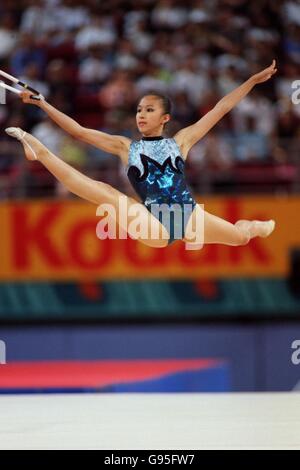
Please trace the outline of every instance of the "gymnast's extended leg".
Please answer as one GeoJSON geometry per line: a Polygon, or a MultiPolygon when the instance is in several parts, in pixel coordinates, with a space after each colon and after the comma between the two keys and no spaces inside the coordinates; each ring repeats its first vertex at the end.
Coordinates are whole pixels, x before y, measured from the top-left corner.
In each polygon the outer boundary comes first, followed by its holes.
{"type": "MultiPolygon", "coordinates": [[[[196,228],[196,213],[200,219],[197,220],[203,220],[203,240],[201,240],[202,244],[223,244],[233,246],[237,246],[246,245],[253,237],[266,237],[270,235],[274,229],[276,223],[272,220],[266,221],[256,221],[240,220],[233,224],[202,209],[200,205],[197,204],[189,220],[186,228],[184,241],[191,244],[190,248],[193,249],[191,236],[193,227],[196,228]]],[[[197,249],[197,245],[195,242],[195,249],[197,249]]],[[[201,242],[198,247],[201,248],[201,242]]]]}
{"type": "Polygon", "coordinates": [[[137,238],[135,234],[130,232],[130,221],[131,215],[127,214],[127,223],[123,226],[124,221],[117,218],[116,222],[133,237],[149,246],[156,247],[165,247],[168,243],[168,233],[166,229],[143,205],[133,198],[127,196],[106,183],[96,181],[84,175],[56,156],[47,149],[41,142],[31,135],[17,128],[10,128],[7,133],[22,142],[27,159],[40,161],[68,190],[82,198],[98,205],[102,203],[110,203],[115,209],[115,213],[118,214],[118,209],[121,196],[127,199],[127,210],[129,211],[132,205],[138,205],[139,211],[139,216],[143,218],[148,227],[154,228],[159,235],[156,239],[150,236],[146,238],[137,238]]]}

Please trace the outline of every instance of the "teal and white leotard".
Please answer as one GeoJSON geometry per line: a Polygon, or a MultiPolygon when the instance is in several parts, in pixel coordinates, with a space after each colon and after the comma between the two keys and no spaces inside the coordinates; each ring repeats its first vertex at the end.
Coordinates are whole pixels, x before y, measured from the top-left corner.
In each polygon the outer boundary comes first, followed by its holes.
{"type": "Polygon", "coordinates": [[[132,141],[130,146],[128,159],[127,174],[130,182],[146,207],[167,229],[170,235],[169,244],[175,240],[184,238],[185,227],[196,204],[187,185],[184,170],[185,163],[179,148],[174,138],[166,138],[160,136],[158,137],[144,137],[138,141],[132,141]],[[157,209],[162,203],[161,210],[157,211],[157,209]]]}

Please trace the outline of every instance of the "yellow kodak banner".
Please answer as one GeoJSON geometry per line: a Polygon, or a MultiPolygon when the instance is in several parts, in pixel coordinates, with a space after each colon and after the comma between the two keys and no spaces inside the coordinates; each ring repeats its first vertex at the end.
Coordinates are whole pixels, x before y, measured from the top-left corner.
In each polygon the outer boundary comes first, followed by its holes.
{"type": "Polygon", "coordinates": [[[204,204],[205,210],[233,222],[239,219],[275,219],[277,225],[273,234],[267,239],[254,238],[248,245],[240,247],[230,247],[219,245],[207,245],[201,250],[187,250],[183,242],[177,241],[165,248],[159,249],[150,248],[130,238],[99,240],[96,235],[96,228],[100,218],[96,216],[96,206],[78,201],[37,201],[0,204],[1,235],[0,242],[0,280],[74,280],[86,278],[95,279],[192,278],[285,276],[288,271],[290,251],[294,248],[300,248],[300,197],[241,197],[229,198],[222,197],[198,198],[198,202],[204,204]]]}

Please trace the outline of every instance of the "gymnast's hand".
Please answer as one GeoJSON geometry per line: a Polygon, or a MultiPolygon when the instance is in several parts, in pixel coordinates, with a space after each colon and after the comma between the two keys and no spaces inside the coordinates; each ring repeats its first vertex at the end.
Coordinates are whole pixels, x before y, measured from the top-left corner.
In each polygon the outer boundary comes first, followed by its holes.
{"type": "Polygon", "coordinates": [[[36,105],[39,106],[41,102],[41,100],[44,100],[44,98],[42,95],[38,95],[40,98],[40,100],[34,99],[32,99],[32,96],[37,96],[31,91],[27,90],[20,92],[20,98],[22,99],[23,103],[36,105]]]}
{"type": "Polygon", "coordinates": [[[272,63],[269,67],[268,67],[262,71],[252,76],[253,81],[254,79],[255,84],[262,83],[270,79],[277,71],[276,65],[276,61],[274,59],[272,63]]]}

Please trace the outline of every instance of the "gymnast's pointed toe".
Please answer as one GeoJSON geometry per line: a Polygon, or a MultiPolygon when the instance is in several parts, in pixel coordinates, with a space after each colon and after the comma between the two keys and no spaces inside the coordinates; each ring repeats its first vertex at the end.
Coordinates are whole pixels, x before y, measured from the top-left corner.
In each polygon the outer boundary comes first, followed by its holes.
{"type": "Polygon", "coordinates": [[[275,222],[272,218],[271,220],[265,221],[255,221],[256,226],[259,230],[259,236],[263,237],[261,238],[266,238],[271,235],[275,228],[275,222]]]}
{"type": "Polygon", "coordinates": [[[268,221],[267,222],[268,225],[267,225],[265,237],[267,237],[274,231],[276,224],[274,220],[272,219],[268,221]]]}
{"type": "Polygon", "coordinates": [[[15,138],[19,140],[22,140],[25,134],[25,130],[24,132],[21,128],[12,127],[8,127],[10,128],[6,128],[5,131],[8,135],[15,138]]]}
{"type": "Polygon", "coordinates": [[[28,134],[20,128],[13,127],[5,128],[5,132],[12,137],[13,137],[20,141],[23,145],[25,152],[26,158],[29,160],[37,160],[38,158],[36,152],[33,147],[36,139],[35,139],[29,134],[28,134]]]}

